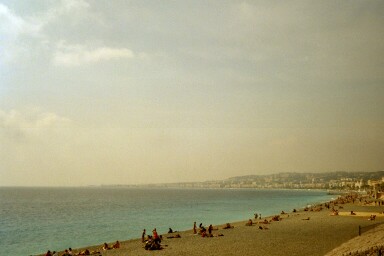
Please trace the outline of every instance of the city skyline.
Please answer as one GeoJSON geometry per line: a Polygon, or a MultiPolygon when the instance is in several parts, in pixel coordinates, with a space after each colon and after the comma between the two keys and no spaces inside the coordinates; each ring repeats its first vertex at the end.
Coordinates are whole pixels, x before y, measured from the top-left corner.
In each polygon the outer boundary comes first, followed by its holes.
{"type": "Polygon", "coordinates": [[[235,176],[287,172],[374,171],[384,169],[384,44],[383,15],[384,5],[383,1],[295,1],[291,2],[251,1],[181,1],[177,2],[127,1],[45,0],[33,1],[0,0],[0,186],[69,186],[187,182],[222,179],[235,176]]]}

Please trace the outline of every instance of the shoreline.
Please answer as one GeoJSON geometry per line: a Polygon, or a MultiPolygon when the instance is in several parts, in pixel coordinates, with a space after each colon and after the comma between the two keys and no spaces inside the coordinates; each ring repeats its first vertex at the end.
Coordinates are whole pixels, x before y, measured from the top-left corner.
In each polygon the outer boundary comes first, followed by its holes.
{"type": "MultiPolygon", "coordinates": [[[[172,235],[180,235],[180,238],[167,238],[171,234],[163,234],[163,239],[161,243],[163,250],[146,251],[140,237],[120,242],[122,248],[104,251],[100,250],[101,245],[94,245],[74,250],[75,254],[86,249],[101,252],[93,255],[147,255],[155,253],[162,255],[200,255],[202,251],[206,255],[235,255],[239,252],[243,255],[254,255],[255,250],[262,255],[325,255],[339,246],[358,236],[359,226],[366,226],[374,224],[367,220],[366,216],[348,216],[348,211],[376,213],[377,217],[374,223],[384,222],[384,214],[377,214],[383,212],[384,206],[374,206],[362,205],[358,202],[345,202],[332,205],[340,211],[339,216],[330,216],[330,210],[326,208],[324,203],[316,204],[310,209],[298,209],[296,213],[276,214],[282,219],[266,224],[258,224],[246,227],[247,220],[232,222],[233,229],[223,229],[224,224],[215,226],[219,230],[213,230],[213,237],[203,237],[193,234],[192,229],[172,233],[172,235]]],[[[270,220],[274,215],[261,218],[270,220]]],[[[109,245],[114,244],[110,240],[109,245]]]]}

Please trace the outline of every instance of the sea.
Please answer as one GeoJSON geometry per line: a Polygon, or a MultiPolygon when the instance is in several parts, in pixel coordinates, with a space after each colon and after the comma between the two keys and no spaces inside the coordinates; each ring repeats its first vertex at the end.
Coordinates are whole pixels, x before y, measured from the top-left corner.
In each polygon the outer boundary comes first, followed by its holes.
{"type": "Polygon", "coordinates": [[[160,234],[167,232],[169,228],[179,231],[192,229],[194,221],[201,223],[206,226],[210,224],[217,225],[229,222],[242,221],[254,217],[255,212],[263,217],[278,214],[282,211],[288,212],[318,203],[327,202],[338,196],[328,194],[325,190],[289,190],[231,189],[197,189],[151,188],[105,187],[62,188],[36,188],[4,187],[0,190],[0,255],[34,255],[43,253],[49,250],[61,251],[67,248],[78,248],[110,242],[139,238],[144,228],[149,232],[155,227],[160,234]]]}

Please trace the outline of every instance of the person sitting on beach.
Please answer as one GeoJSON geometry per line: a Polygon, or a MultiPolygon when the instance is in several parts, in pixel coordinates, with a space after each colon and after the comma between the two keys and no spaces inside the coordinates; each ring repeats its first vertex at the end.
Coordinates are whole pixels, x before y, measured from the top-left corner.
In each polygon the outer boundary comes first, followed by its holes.
{"type": "Polygon", "coordinates": [[[252,220],[250,218],[247,223],[244,225],[248,226],[252,226],[253,224],[252,220]]]}
{"type": "Polygon", "coordinates": [[[173,233],[172,227],[171,229],[170,227],[168,233],[173,233]]]}
{"type": "Polygon", "coordinates": [[[52,256],[59,256],[59,253],[55,251],[53,251],[52,256]]]}
{"type": "Polygon", "coordinates": [[[264,219],[264,221],[258,223],[265,224],[269,224],[268,220],[266,219],[264,219]]]}
{"type": "Polygon", "coordinates": [[[283,211],[281,211],[282,216],[283,214],[287,214],[283,211]]]}
{"type": "Polygon", "coordinates": [[[231,226],[230,223],[226,223],[224,227],[222,228],[225,229],[230,229],[235,227],[233,226],[231,226]]]}
{"type": "Polygon", "coordinates": [[[351,211],[350,213],[351,215],[355,215],[357,214],[353,211],[351,211]]]}
{"type": "Polygon", "coordinates": [[[119,249],[120,247],[120,242],[119,241],[115,241],[117,242],[113,245],[113,249],[119,249]]]}
{"type": "Polygon", "coordinates": [[[254,215],[256,220],[257,218],[258,220],[258,214],[256,213],[254,215]]]}
{"type": "Polygon", "coordinates": [[[102,250],[110,250],[111,249],[107,243],[104,243],[103,248],[102,246],[102,250]]]}
{"type": "Polygon", "coordinates": [[[207,237],[207,233],[205,228],[204,230],[202,230],[200,234],[201,234],[202,237],[207,237]]]}
{"type": "Polygon", "coordinates": [[[63,252],[65,253],[61,256],[70,256],[70,255],[67,249],[63,252]]]}
{"type": "Polygon", "coordinates": [[[295,209],[293,209],[293,213],[296,213],[298,211],[295,209]]]}
{"type": "Polygon", "coordinates": [[[52,256],[52,254],[50,250],[49,249],[45,255],[46,256],[52,256]]]}
{"type": "Polygon", "coordinates": [[[199,234],[201,234],[205,232],[206,232],[206,228],[201,224],[199,226],[199,234]]]}
{"type": "Polygon", "coordinates": [[[371,215],[369,219],[367,220],[372,220],[370,221],[375,220],[376,216],[377,215],[371,215]]]}

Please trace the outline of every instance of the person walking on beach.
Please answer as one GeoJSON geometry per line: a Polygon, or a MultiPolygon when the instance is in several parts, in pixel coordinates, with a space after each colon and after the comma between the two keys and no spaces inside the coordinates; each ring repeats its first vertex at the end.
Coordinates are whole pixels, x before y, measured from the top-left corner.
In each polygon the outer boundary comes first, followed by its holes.
{"type": "Polygon", "coordinates": [[[196,234],[197,232],[196,222],[194,222],[193,229],[193,234],[196,234]]]}
{"type": "Polygon", "coordinates": [[[144,244],[145,241],[146,229],[144,229],[142,233],[142,241],[144,244]]]}

